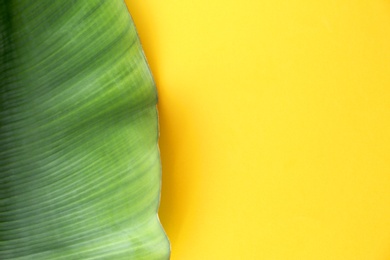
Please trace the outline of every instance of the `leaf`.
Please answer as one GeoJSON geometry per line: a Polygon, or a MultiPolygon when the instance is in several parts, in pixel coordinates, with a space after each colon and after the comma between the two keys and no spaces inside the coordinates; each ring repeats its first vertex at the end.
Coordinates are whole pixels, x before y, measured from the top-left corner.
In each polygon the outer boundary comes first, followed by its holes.
{"type": "Polygon", "coordinates": [[[169,259],[169,243],[157,217],[160,190],[161,170],[158,146],[157,95],[155,85],[146,61],[132,20],[122,0],[91,1],[15,0],[1,0],[0,5],[0,203],[0,259],[169,259]]]}

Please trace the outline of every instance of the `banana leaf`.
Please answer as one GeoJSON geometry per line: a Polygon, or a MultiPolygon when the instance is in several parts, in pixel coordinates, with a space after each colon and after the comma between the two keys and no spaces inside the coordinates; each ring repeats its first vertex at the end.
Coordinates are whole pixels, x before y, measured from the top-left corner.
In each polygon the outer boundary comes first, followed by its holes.
{"type": "Polygon", "coordinates": [[[157,217],[160,193],[161,170],[158,146],[158,117],[156,108],[157,98],[156,88],[145,58],[132,20],[123,0],[0,0],[0,259],[36,260],[73,259],[169,259],[170,245],[157,217]]]}

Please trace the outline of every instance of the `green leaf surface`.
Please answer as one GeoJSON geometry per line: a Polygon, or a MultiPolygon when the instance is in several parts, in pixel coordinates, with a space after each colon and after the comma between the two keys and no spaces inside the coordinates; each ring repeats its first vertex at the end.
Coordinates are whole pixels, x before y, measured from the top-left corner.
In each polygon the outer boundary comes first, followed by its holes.
{"type": "Polygon", "coordinates": [[[66,259],[169,259],[169,243],[157,217],[160,191],[161,170],[158,146],[157,92],[133,23],[123,0],[0,0],[0,259],[27,259],[31,260],[66,259]]]}

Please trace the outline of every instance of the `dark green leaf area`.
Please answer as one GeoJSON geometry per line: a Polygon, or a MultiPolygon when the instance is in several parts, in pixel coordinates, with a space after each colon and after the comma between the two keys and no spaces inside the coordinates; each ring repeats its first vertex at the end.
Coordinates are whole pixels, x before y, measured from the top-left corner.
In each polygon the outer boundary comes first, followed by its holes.
{"type": "Polygon", "coordinates": [[[161,170],[157,141],[158,137],[157,96],[156,89],[131,18],[122,0],[82,0],[57,1],[49,0],[10,0],[0,2],[0,187],[0,259],[152,259],[169,259],[169,244],[157,217],[160,190],[161,170]]]}

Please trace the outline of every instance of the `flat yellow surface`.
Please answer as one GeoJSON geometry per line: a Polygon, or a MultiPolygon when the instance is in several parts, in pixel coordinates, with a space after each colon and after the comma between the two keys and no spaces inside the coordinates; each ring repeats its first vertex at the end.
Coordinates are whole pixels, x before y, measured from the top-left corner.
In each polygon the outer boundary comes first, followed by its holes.
{"type": "Polygon", "coordinates": [[[390,260],[390,2],[386,0],[318,0],[276,1],[246,0],[183,1],[175,0],[127,0],[158,87],[161,133],[160,143],[163,167],[163,185],[160,217],[172,244],[172,260],[282,259],[390,260]]]}

